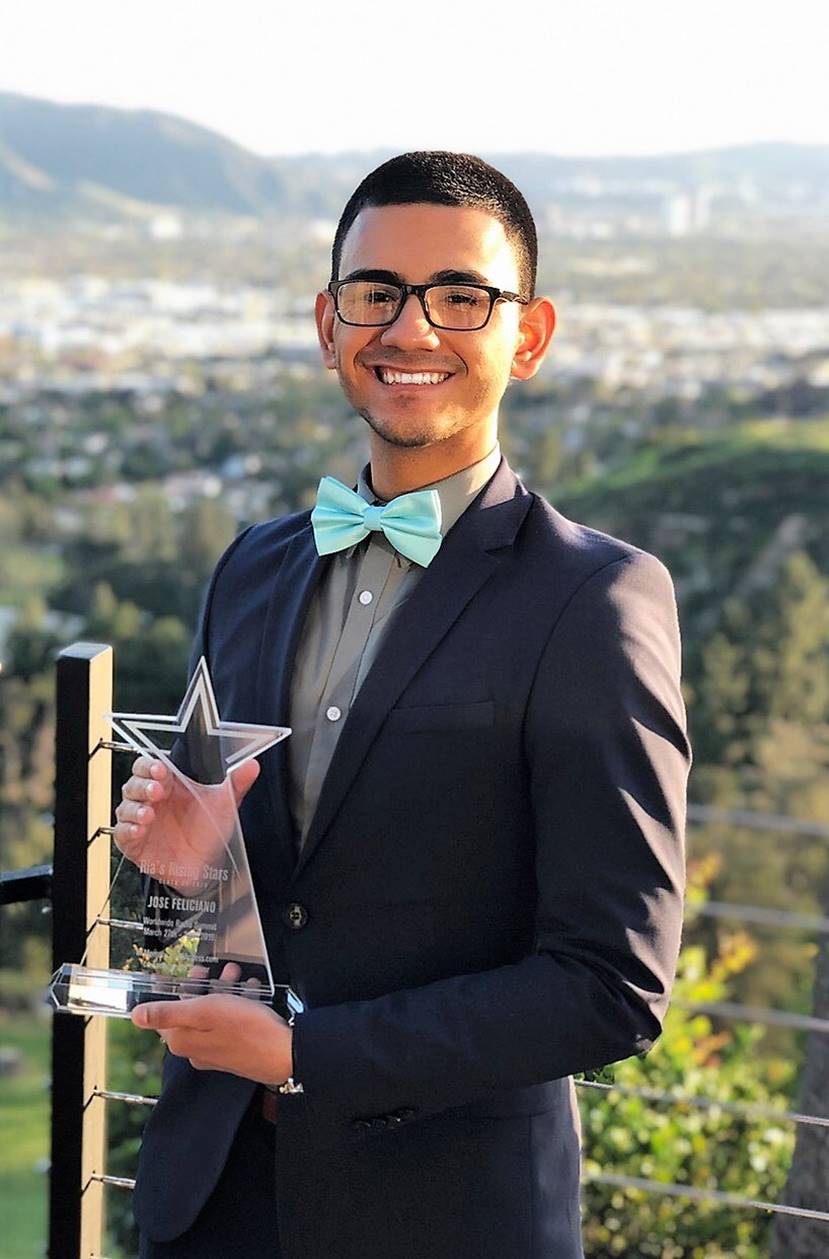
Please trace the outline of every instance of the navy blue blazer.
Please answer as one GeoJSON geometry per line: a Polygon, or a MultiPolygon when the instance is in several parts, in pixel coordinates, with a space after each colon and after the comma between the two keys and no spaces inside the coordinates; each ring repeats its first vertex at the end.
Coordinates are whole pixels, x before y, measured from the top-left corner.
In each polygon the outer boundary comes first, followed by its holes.
{"type": "MultiPolygon", "coordinates": [[[[283,1259],[413,1259],[452,1254],[455,1259],[579,1259],[582,1253],[579,1213],[580,1132],[571,1074],[647,1051],[661,1031],[679,949],[684,885],[684,808],[690,757],[680,685],[680,646],[672,580],[654,556],[566,519],[522,485],[505,462],[453,528],[386,638],[347,718],[300,858],[287,801],[285,744],[272,748],[240,812],[276,982],[290,983],[308,1007],[296,1024],[293,1061],[306,1093],[281,1099],[276,1134],[277,1196],[283,1259]]],[[[328,560],[317,558],[307,511],[247,529],[220,560],[208,591],[193,655],[206,654],[223,718],[285,724],[292,662],[310,598],[328,560]]],[[[146,1128],[135,1196],[136,1217],[147,1236],[166,1241],[188,1228],[214,1186],[255,1085],[230,1075],[198,1071],[168,1054],[162,1096],[146,1128]]]]}

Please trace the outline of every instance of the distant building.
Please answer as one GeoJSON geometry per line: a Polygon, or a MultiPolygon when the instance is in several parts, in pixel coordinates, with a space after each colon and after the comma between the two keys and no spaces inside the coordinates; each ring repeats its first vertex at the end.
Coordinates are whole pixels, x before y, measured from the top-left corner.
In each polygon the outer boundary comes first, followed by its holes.
{"type": "Polygon", "coordinates": [[[704,231],[709,227],[711,220],[711,204],[715,190],[706,185],[700,185],[691,192],[671,192],[666,198],[663,204],[663,221],[666,232],[669,236],[677,238],[704,231]]]}

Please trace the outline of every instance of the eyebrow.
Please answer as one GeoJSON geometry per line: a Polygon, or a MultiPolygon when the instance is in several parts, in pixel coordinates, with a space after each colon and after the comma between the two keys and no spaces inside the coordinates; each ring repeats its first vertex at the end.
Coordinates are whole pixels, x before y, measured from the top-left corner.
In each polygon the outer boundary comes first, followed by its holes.
{"type": "MultiPolygon", "coordinates": [[[[489,281],[480,273],[471,269],[446,269],[433,273],[425,283],[467,283],[488,285],[489,281]]],[[[382,269],[362,268],[348,273],[343,280],[368,280],[387,283],[400,284],[406,283],[401,274],[394,271],[382,269]]]]}

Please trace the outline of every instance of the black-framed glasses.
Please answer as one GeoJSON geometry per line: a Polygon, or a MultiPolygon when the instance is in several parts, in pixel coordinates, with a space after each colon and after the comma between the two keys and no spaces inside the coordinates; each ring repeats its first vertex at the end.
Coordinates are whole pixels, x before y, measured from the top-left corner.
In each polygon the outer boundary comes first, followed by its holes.
{"type": "Polygon", "coordinates": [[[343,323],[354,326],[373,327],[389,326],[397,319],[409,295],[414,293],[418,297],[426,319],[432,327],[447,330],[478,330],[486,326],[497,301],[513,301],[527,305],[527,300],[519,295],[491,286],[476,284],[410,284],[356,279],[330,282],[328,289],[334,299],[336,313],[343,323]]]}

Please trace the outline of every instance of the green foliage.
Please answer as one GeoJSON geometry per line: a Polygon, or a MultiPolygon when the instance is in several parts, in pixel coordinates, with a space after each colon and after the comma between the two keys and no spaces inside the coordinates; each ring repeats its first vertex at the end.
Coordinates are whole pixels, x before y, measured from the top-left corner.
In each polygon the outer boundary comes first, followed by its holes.
{"type": "MultiPolygon", "coordinates": [[[[693,431],[644,446],[615,471],[555,501],[568,516],[591,523],[657,554],[666,562],[676,584],[683,638],[684,682],[695,761],[689,791],[694,802],[829,824],[829,555],[824,544],[829,524],[829,424],[800,425],[775,421],[742,424],[708,439],[693,431]]],[[[829,867],[826,842],[816,836],[709,823],[689,827],[689,852],[698,857],[715,852],[723,858],[710,891],[714,899],[821,915],[829,867]]],[[[732,979],[735,998],[747,1003],[811,1013],[816,946],[811,934],[777,928],[756,929],[761,946],[755,960],[732,979]]],[[[764,1035],[760,1051],[801,1055],[802,1039],[777,1028],[764,1035]]],[[[711,949],[716,943],[709,919],[689,919],[685,939],[711,949]]]]}
{"type": "MultiPolygon", "coordinates": [[[[698,765],[693,784],[695,799],[727,807],[821,822],[829,822],[829,580],[806,553],[796,549],[767,568],[763,584],[750,583],[742,594],[725,600],[720,625],[702,645],[691,713],[698,765]]],[[[829,869],[825,842],[807,835],[711,825],[691,833],[694,853],[719,852],[725,858],[714,889],[718,899],[820,914],[826,911],[822,899],[829,869]]],[[[816,947],[809,933],[766,931],[760,958],[736,983],[742,1001],[810,1012],[816,947]]],[[[768,1033],[767,1043],[799,1053],[799,1045],[789,1033],[768,1033]]],[[[694,939],[705,939],[706,928],[696,929],[694,939]]]]}
{"type": "Polygon", "coordinates": [[[0,863],[5,870],[47,861],[51,850],[51,817],[53,770],[54,666],[55,636],[46,626],[46,611],[41,601],[30,600],[23,608],[8,638],[5,665],[0,681],[0,863]]]}
{"type": "Polygon", "coordinates": [[[700,678],[700,652],[713,633],[723,628],[724,607],[731,597],[750,604],[754,617],[763,617],[784,564],[796,550],[808,556],[823,577],[829,576],[829,554],[824,543],[829,525],[829,423],[804,426],[744,425],[708,437],[692,428],[659,442],[643,439],[629,455],[602,476],[569,488],[547,487],[552,501],[565,515],[625,539],[662,558],[676,582],[683,631],[685,670],[693,694],[700,678]]]}
{"type": "Polygon", "coordinates": [[[749,589],[743,597],[729,597],[723,605],[721,626],[703,643],[695,709],[696,750],[705,764],[757,764],[761,743],[772,722],[779,728],[785,723],[805,729],[829,721],[829,580],[806,553],[796,549],[779,564],[778,571],[766,571],[762,586],[749,589]]]}
{"type": "MultiPolygon", "coordinates": [[[[48,1087],[50,1022],[45,1011],[8,1014],[0,1008],[0,1049],[19,1053],[19,1069],[13,1074],[0,1076],[0,1249],[3,1259],[30,1259],[46,1253],[48,1179],[44,1173],[49,1152],[49,1131],[50,1099],[48,1087]]],[[[47,972],[41,972],[41,983],[47,972]]]]}
{"type": "Polygon", "coordinates": [[[151,616],[129,600],[119,601],[107,583],[99,583],[95,588],[85,636],[93,640],[112,644],[116,646],[115,702],[121,711],[168,711],[176,711],[186,679],[191,632],[176,616],[151,616]]]}
{"type": "MultiPolygon", "coordinates": [[[[108,1028],[108,1085],[112,1090],[154,1097],[160,1093],[164,1047],[156,1035],[139,1032],[128,1020],[112,1019],[108,1028]]],[[[110,1104],[108,1113],[107,1141],[108,1145],[107,1166],[112,1175],[134,1178],[143,1129],[150,1109],[143,1105],[110,1104]]],[[[138,1249],[137,1231],[132,1214],[130,1195],[112,1190],[106,1197],[107,1255],[133,1257],[138,1249]]]]}
{"type": "Polygon", "coordinates": [[[145,973],[150,972],[159,975],[181,978],[188,976],[195,962],[199,944],[199,935],[194,934],[181,937],[162,951],[148,949],[136,944],[132,945],[133,955],[123,965],[123,970],[135,970],[145,973]]]}
{"type": "MultiPolygon", "coordinates": [[[[759,1259],[767,1254],[770,1220],[760,1212],[604,1184],[594,1177],[611,1174],[725,1191],[760,1200],[780,1201],[793,1148],[792,1125],[758,1117],[744,1118],[715,1107],[707,1110],[676,1103],[657,1103],[634,1096],[581,1087],[579,1097],[583,1128],[585,1187],[584,1232],[587,1259],[632,1255],[665,1259],[759,1259]]],[[[662,1036],[647,1058],[632,1058],[613,1066],[614,1082],[619,1087],[648,1089],[730,1103],[759,1104],[779,1111],[787,1109],[796,1069],[792,1060],[758,1055],[757,1048],[763,1033],[760,1027],[717,1028],[708,1016],[686,1012],[673,1004],[667,1016],[662,1036]]],[[[753,958],[757,945],[746,932],[721,932],[713,954],[694,944],[682,950],[674,996],[687,1001],[718,1001],[729,997],[732,980],[753,958]]],[[[700,903],[716,870],[716,862],[690,865],[691,897],[700,903]]]]}

